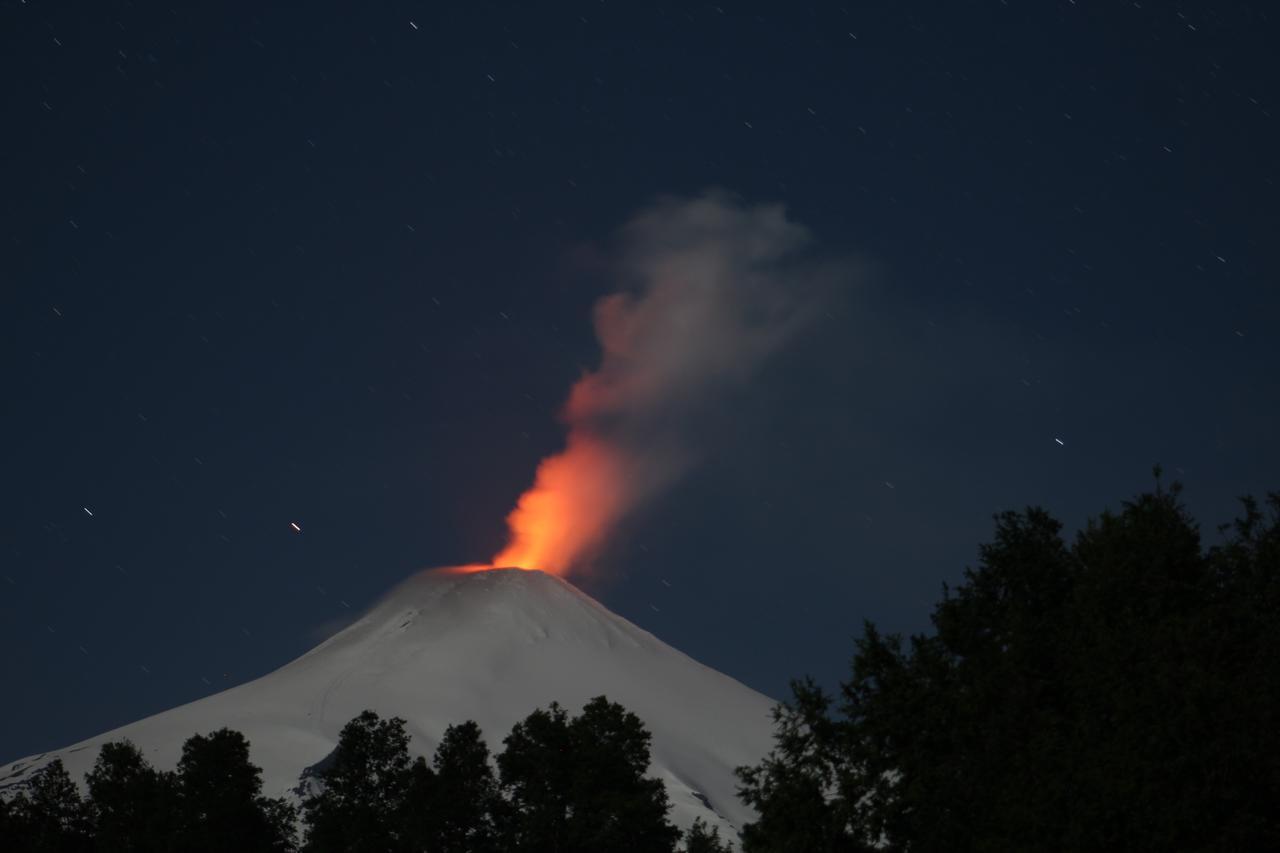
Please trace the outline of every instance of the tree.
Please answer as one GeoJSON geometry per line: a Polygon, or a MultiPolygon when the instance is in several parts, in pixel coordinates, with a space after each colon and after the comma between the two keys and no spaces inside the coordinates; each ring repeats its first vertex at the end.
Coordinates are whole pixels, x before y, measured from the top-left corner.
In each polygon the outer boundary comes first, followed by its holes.
{"type": "Polygon", "coordinates": [[[9,801],[0,796],[0,841],[12,840],[13,836],[13,818],[9,801]]]}
{"type": "Polygon", "coordinates": [[[250,762],[248,742],[241,733],[224,728],[206,736],[196,735],[185,741],[177,770],[178,842],[174,848],[189,851],[236,851],[240,853],[270,853],[293,850],[295,810],[282,799],[270,799],[262,796],[261,770],[250,762]]]}
{"type": "Polygon", "coordinates": [[[85,806],[74,783],[70,778],[60,759],[55,759],[33,774],[26,791],[11,803],[7,822],[15,844],[4,849],[34,853],[72,853],[91,850],[91,827],[85,806]]]}
{"type": "MultiPolygon", "coordinates": [[[[307,826],[306,850],[311,851],[347,851],[351,853],[378,853],[400,849],[404,833],[407,795],[411,779],[411,766],[404,720],[395,717],[384,721],[373,711],[365,710],[341,730],[338,744],[321,774],[323,788],[304,802],[304,821],[307,826]]],[[[429,787],[429,781],[418,768],[415,772],[420,778],[418,784],[429,787]]]]}
{"type": "Polygon", "coordinates": [[[646,776],[650,759],[650,734],[636,715],[602,696],[591,700],[570,724],[571,742],[575,764],[570,839],[583,851],[608,850],[639,853],[672,849],[680,834],[668,821],[669,803],[663,781],[646,776]]]}
{"type": "Polygon", "coordinates": [[[415,758],[407,771],[404,800],[396,822],[402,835],[399,841],[400,848],[409,851],[425,851],[436,853],[439,834],[439,827],[435,819],[437,798],[443,794],[438,788],[434,772],[422,756],[415,758]]]}
{"type": "Polygon", "coordinates": [[[103,744],[94,766],[86,775],[90,810],[94,826],[94,849],[100,853],[138,853],[163,852],[173,848],[173,817],[177,801],[176,780],[172,774],[156,772],[133,743],[125,740],[103,744]]]}
{"type": "Polygon", "coordinates": [[[0,796],[0,849],[11,851],[17,851],[24,849],[25,827],[20,826],[18,816],[15,811],[14,805],[0,796]]]}
{"type": "Polygon", "coordinates": [[[502,844],[508,850],[568,853],[609,850],[619,853],[647,853],[672,850],[680,834],[666,819],[669,806],[662,781],[644,777],[649,764],[649,734],[635,715],[602,696],[590,701],[579,716],[571,720],[556,703],[547,710],[538,710],[513,728],[498,759],[501,785],[507,799],[500,823],[502,844]]]}
{"type": "Polygon", "coordinates": [[[1209,641],[1204,670],[1210,677],[1206,689],[1216,700],[1209,705],[1211,729],[1220,735],[1200,746],[1217,760],[1211,774],[1213,822],[1221,825],[1225,846],[1245,850],[1264,838],[1274,847],[1280,835],[1280,824],[1274,806],[1280,786],[1280,729],[1276,719],[1280,701],[1280,681],[1275,664],[1280,654],[1280,532],[1280,494],[1271,493],[1263,508],[1252,498],[1243,499],[1244,515],[1219,531],[1226,541],[1210,550],[1216,592],[1199,632],[1209,641]]]}
{"type": "Polygon", "coordinates": [[[482,853],[494,849],[493,813],[497,791],[488,749],[478,725],[471,720],[448,727],[434,754],[428,795],[422,800],[429,827],[429,842],[427,848],[434,853],[482,853]]]}
{"type": "Polygon", "coordinates": [[[701,818],[697,817],[685,835],[685,853],[732,853],[732,845],[727,842],[721,840],[718,828],[709,828],[701,818]]]}
{"type": "Polygon", "coordinates": [[[1280,825],[1273,807],[1280,795],[1280,688],[1280,630],[1274,615],[1280,602],[1280,496],[1271,495],[1269,517],[1246,499],[1244,518],[1224,529],[1225,543],[1204,551],[1197,526],[1180,503],[1179,488],[1163,489],[1157,489],[1093,520],[1066,546],[1059,523],[1039,508],[997,516],[995,536],[957,590],[947,590],[933,613],[933,634],[886,638],[868,623],[856,645],[851,676],[834,699],[808,680],[793,684],[794,698],[778,708],[774,750],[760,765],[739,770],[742,798],[759,809],[760,819],[743,830],[744,851],[835,850],[946,850],[1280,849],[1280,825]]]}
{"type": "Polygon", "coordinates": [[[792,682],[793,699],[774,709],[775,748],[758,766],[739,768],[739,797],[759,811],[759,820],[742,828],[743,850],[779,853],[802,850],[814,853],[844,853],[848,851],[869,851],[872,847],[858,843],[848,829],[858,801],[838,796],[839,780],[845,778],[846,746],[840,742],[842,728],[828,716],[832,700],[810,678],[792,682]]]}
{"type": "Polygon", "coordinates": [[[547,710],[537,709],[515,726],[504,741],[504,749],[497,759],[500,783],[505,797],[500,819],[500,836],[503,848],[511,852],[544,850],[553,853],[569,852],[567,837],[573,767],[567,712],[555,702],[547,710]]]}
{"type": "Polygon", "coordinates": [[[9,802],[0,797],[0,849],[12,853],[29,853],[33,848],[32,834],[27,821],[29,803],[25,794],[21,791],[9,802]]]}

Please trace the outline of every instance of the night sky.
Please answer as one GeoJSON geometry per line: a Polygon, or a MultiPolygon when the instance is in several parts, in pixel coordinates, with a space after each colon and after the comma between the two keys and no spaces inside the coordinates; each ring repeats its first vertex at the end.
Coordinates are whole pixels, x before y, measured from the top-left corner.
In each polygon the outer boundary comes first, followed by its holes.
{"type": "Polygon", "coordinates": [[[600,362],[591,305],[611,291],[619,228],[663,198],[695,199],[712,190],[746,207],[778,204],[811,235],[810,251],[844,271],[809,325],[687,428],[702,449],[697,465],[617,529],[579,584],[608,606],[691,655],[777,698],[805,671],[830,684],[843,673],[864,617],[889,630],[922,630],[943,587],[972,563],[997,511],[1041,503],[1071,527],[1149,486],[1154,463],[1181,481],[1210,542],[1242,493],[1280,488],[1280,406],[1277,28],[1268,4],[1080,0],[717,5],[624,3],[171,4],[3,0],[0,242],[3,402],[0,408],[0,762],[63,745],[261,675],[302,653],[418,568],[489,559],[505,542],[504,516],[566,434],[557,416],[573,383],[600,362]]]}

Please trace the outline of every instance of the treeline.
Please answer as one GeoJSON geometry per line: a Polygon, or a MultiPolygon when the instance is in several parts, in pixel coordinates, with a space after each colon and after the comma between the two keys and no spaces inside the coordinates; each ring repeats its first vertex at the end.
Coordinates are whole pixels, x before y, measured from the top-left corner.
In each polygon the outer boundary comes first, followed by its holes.
{"type": "MultiPolygon", "coordinates": [[[[934,607],[931,632],[904,638],[884,635],[868,622],[857,642],[850,675],[833,696],[808,678],[793,683],[793,696],[775,710],[775,748],[759,765],[739,769],[740,797],[759,812],[739,838],[744,853],[870,853],[874,851],[1280,851],[1280,494],[1243,502],[1244,513],[1205,549],[1198,526],[1181,503],[1179,486],[1163,489],[1157,468],[1156,489],[1090,521],[1068,544],[1052,516],[1037,508],[997,515],[994,540],[980,548],[978,565],[934,607]]],[[[84,802],[58,762],[41,771],[26,794],[0,809],[0,850],[293,851],[299,817],[305,851],[468,851],[472,853],[666,853],[682,842],[691,853],[725,853],[731,845],[699,823],[682,839],[667,819],[668,801],[660,780],[646,778],[650,737],[637,717],[601,697],[572,719],[559,707],[536,711],[514,728],[493,762],[474,722],[449,728],[430,762],[409,757],[403,722],[366,712],[349,724],[300,813],[284,801],[264,798],[243,736],[226,730],[188,741],[175,773],[156,772],[129,743],[107,744],[87,779],[89,796],[84,802]]]]}
{"type": "Polygon", "coordinates": [[[1179,488],[1162,489],[1157,468],[1155,490],[1091,521],[1067,544],[1059,523],[1039,508],[997,516],[994,540],[980,549],[980,561],[932,611],[933,632],[906,639],[883,635],[869,622],[857,642],[849,678],[833,696],[808,679],[793,683],[793,697],[776,711],[775,751],[760,765],[739,771],[743,800],[759,809],[760,819],[744,829],[745,853],[839,853],[861,851],[1280,851],[1280,495],[1272,494],[1264,505],[1245,498],[1243,517],[1218,529],[1217,542],[1204,549],[1198,527],[1179,500],[1179,488]]]}
{"type": "Polygon", "coordinates": [[[319,770],[315,790],[296,807],[284,799],[263,797],[260,769],[251,763],[248,742],[240,733],[226,729],[187,740],[175,772],[157,771],[128,740],[105,744],[87,777],[85,798],[57,759],[37,772],[27,790],[8,803],[0,799],[0,849],[9,853],[68,851],[235,853],[503,853],[601,853],[671,853],[680,842],[691,853],[727,853],[732,848],[700,820],[683,836],[668,820],[669,802],[662,781],[647,777],[650,735],[637,716],[599,696],[573,717],[557,705],[535,711],[511,730],[494,762],[478,725],[471,721],[448,727],[430,762],[410,756],[405,721],[366,711],[343,727],[337,747],[319,770]]]}

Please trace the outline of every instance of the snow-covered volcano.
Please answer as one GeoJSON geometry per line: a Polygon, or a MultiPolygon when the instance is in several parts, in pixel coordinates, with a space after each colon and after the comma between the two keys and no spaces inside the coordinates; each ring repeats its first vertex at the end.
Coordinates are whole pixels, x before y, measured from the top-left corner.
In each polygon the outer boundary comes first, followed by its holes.
{"type": "Polygon", "coordinates": [[[430,755],[448,725],[470,719],[479,723],[495,752],[514,723],[555,700],[575,714],[589,698],[603,694],[639,715],[653,734],[651,773],[665,781],[673,805],[672,820],[684,828],[698,816],[731,832],[752,817],[735,796],[734,767],[760,761],[771,745],[770,699],[697,662],[610,611],[568,583],[542,572],[504,569],[473,572],[439,569],[422,572],[398,586],[359,620],[304,655],[262,678],[103,734],[56,752],[30,757],[0,768],[0,789],[9,788],[52,759],[60,758],[78,781],[96,759],[101,743],[126,737],[138,745],[157,768],[174,768],[187,737],[226,726],[243,732],[250,741],[252,760],[262,767],[266,793],[277,795],[297,789],[303,771],[319,763],[334,749],[341,727],[365,708],[406,719],[414,751],[430,755]]]}

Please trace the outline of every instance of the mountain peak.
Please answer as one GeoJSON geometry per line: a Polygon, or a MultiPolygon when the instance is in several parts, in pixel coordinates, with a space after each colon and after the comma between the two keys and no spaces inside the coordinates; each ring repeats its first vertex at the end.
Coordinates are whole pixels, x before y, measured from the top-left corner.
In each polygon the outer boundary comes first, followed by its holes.
{"type": "Polygon", "coordinates": [[[265,792],[275,795],[296,790],[302,771],[322,761],[333,749],[344,724],[366,709],[405,719],[415,753],[430,754],[448,725],[475,719],[495,753],[514,723],[554,701],[574,713],[595,696],[604,695],[639,715],[653,735],[651,773],[664,780],[673,804],[672,820],[685,827],[699,816],[731,833],[751,814],[736,798],[735,766],[760,761],[771,745],[770,699],[700,664],[608,609],[558,576],[516,568],[454,567],[421,571],[400,583],[353,623],[296,660],[259,679],[104,734],[62,750],[0,767],[0,791],[60,756],[75,779],[90,768],[102,743],[129,737],[158,768],[174,767],[186,738],[225,726],[242,731],[250,739],[252,759],[263,768],[265,792]]]}
{"type": "Polygon", "coordinates": [[[616,615],[564,579],[541,571],[516,568],[472,569],[468,567],[447,567],[423,570],[401,582],[373,605],[363,617],[300,659],[333,647],[361,646],[368,655],[367,643],[392,643],[404,651],[415,649],[429,654],[437,644],[466,649],[473,662],[486,653],[503,659],[512,653],[512,646],[573,641],[578,644],[594,644],[606,649],[620,643],[634,646],[646,641],[660,643],[655,637],[616,615]]]}

